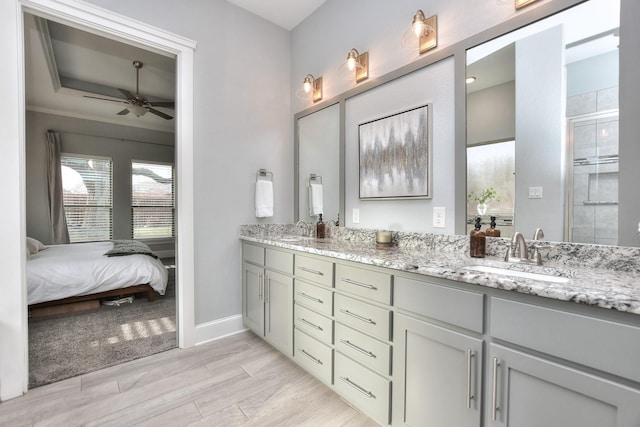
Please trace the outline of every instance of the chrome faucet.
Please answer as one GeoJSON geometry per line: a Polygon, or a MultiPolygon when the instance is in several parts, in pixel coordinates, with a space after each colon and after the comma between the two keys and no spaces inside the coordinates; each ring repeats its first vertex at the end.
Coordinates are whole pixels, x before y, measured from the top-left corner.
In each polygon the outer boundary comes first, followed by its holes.
{"type": "MultiPolygon", "coordinates": [[[[523,235],[519,232],[515,232],[507,248],[507,251],[504,260],[507,262],[515,262],[542,265],[542,258],[538,248],[543,247],[536,243],[532,244],[533,252],[531,257],[529,257],[528,249],[523,235]]],[[[534,240],[538,240],[544,236],[542,229],[538,228],[534,234],[534,240]]]]}
{"type": "Polygon", "coordinates": [[[311,232],[312,228],[311,225],[301,220],[300,220],[296,222],[295,227],[296,228],[300,227],[300,226],[304,227],[303,237],[304,236],[311,237],[311,232]]]}

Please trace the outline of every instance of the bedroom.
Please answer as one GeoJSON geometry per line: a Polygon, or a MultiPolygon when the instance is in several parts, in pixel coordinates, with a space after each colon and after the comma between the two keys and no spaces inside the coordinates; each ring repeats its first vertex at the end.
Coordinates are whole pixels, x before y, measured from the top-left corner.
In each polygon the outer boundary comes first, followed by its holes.
{"type": "MultiPolygon", "coordinates": [[[[146,242],[166,263],[173,264],[174,251],[174,120],[168,118],[175,113],[172,108],[158,107],[150,114],[141,114],[121,100],[125,96],[112,88],[122,88],[130,94],[135,92],[154,100],[175,98],[175,59],[94,35],[25,13],[26,94],[27,98],[26,127],[26,221],[27,235],[47,245],[62,243],[66,238],[53,235],[50,218],[47,169],[48,153],[45,135],[50,131],[57,133],[60,141],[61,173],[67,228],[71,243],[80,251],[100,244],[83,242],[136,239],[146,242]],[[140,71],[133,67],[132,59],[142,62],[140,71]]],[[[100,299],[92,299],[74,304],[30,310],[30,334],[62,334],[57,329],[68,327],[77,316],[89,316],[93,323],[109,323],[100,317],[100,299]],[[75,315],[58,315],[49,320],[36,318],[35,313],[76,309],[82,306],[91,308],[92,312],[75,315]]],[[[31,387],[67,376],[59,365],[66,359],[78,360],[78,365],[101,367],[105,362],[90,361],[92,356],[71,350],[72,345],[41,345],[38,352],[56,353],[59,362],[49,362],[51,369],[47,370],[40,354],[30,350],[31,387]]],[[[66,283],[61,294],[52,294],[42,285],[37,293],[29,284],[28,305],[83,294],[91,294],[108,288],[90,289],[88,280],[79,278],[66,283]]],[[[119,339],[119,344],[101,345],[109,351],[144,355],[156,350],[152,345],[141,353],[135,348],[144,342],[139,335],[136,340],[119,339]]],[[[156,291],[164,293],[162,274],[162,262],[155,260],[150,266],[156,291]]],[[[69,273],[57,262],[53,268],[40,273],[43,285],[57,274],[64,280],[69,273]]],[[[54,254],[57,248],[31,255],[27,268],[28,272],[44,261],[41,257],[54,254]]],[[[166,334],[157,351],[175,345],[175,334],[164,328],[162,335],[166,334]]],[[[145,311],[158,308],[144,305],[146,297],[131,303],[146,317],[145,311]]],[[[131,277],[108,287],[124,287],[147,282],[130,283],[131,277]]],[[[175,303],[166,306],[170,311],[168,322],[175,324],[175,303]]],[[[89,342],[105,341],[106,337],[87,335],[89,342]]],[[[147,279],[148,273],[130,271],[139,279],[147,279]]],[[[125,294],[117,294],[107,299],[117,299],[125,294]]],[[[123,306],[121,312],[133,310],[123,306]]],[[[95,335],[107,333],[93,330],[95,335]]],[[[135,257],[118,257],[129,260],[135,257]]]]}

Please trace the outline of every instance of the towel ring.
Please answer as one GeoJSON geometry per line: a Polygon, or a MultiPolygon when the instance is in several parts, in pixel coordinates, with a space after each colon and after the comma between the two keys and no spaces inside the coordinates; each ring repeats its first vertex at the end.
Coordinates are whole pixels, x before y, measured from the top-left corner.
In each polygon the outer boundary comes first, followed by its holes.
{"type": "Polygon", "coordinates": [[[264,169],[259,169],[256,175],[256,181],[258,181],[260,177],[267,177],[267,181],[268,179],[268,175],[272,176],[270,180],[273,181],[273,173],[264,169]]]}
{"type": "Polygon", "coordinates": [[[314,180],[319,180],[321,185],[322,183],[322,176],[314,174],[310,174],[309,180],[310,182],[314,180]]]}

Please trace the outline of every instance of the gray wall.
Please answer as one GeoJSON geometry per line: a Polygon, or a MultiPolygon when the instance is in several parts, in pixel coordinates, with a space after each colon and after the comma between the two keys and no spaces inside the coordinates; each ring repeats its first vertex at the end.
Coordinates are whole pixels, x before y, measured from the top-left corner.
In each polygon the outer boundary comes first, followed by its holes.
{"type": "Polygon", "coordinates": [[[497,141],[502,141],[515,138],[515,80],[471,93],[467,97],[467,145],[497,141]]]}
{"type": "Polygon", "coordinates": [[[222,0],[161,1],[151,0],[124,1],[120,0],[89,0],[94,4],[197,41],[194,59],[194,159],[195,203],[194,207],[195,245],[195,316],[197,325],[241,313],[241,251],[238,237],[240,224],[260,222],[286,223],[293,220],[293,131],[290,104],[290,34],[285,30],[222,0]],[[274,218],[256,220],[254,205],[254,189],[258,168],[265,168],[274,173],[274,218]]]}
{"type": "Polygon", "coordinates": [[[424,231],[450,234],[454,233],[453,209],[454,179],[454,84],[453,59],[449,58],[349,99],[346,104],[345,133],[345,212],[345,224],[350,227],[377,228],[411,231],[424,231]],[[415,200],[359,200],[359,158],[358,125],[367,122],[420,106],[431,103],[432,123],[432,198],[415,200]],[[445,228],[432,229],[433,207],[446,207],[445,228]],[[360,224],[353,224],[352,214],[354,208],[359,209],[360,224]]]}
{"type": "Polygon", "coordinates": [[[596,91],[601,89],[615,87],[619,86],[619,51],[614,51],[604,54],[567,64],[567,95],[568,97],[596,91]]]}
{"type": "MultiPolygon", "coordinates": [[[[130,168],[131,160],[151,161],[173,163],[174,156],[173,133],[162,132],[79,119],[43,113],[27,112],[26,121],[26,206],[27,234],[49,245],[49,229],[46,176],[46,148],[44,134],[49,129],[60,133],[63,153],[81,154],[111,157],[113,161],[113,239],[131,239],[130,168]]],[[[154,247],[154,250],[173,249],[164,247],[154,247]]]]}
{"type": "Polygon", "coordinates": [[[516,42],[516,108],[518,112],[516,119],[516,162],[515,229],[523,233],[527,238],[532,237],[536,228],[543,228],[546,240],[562,241],[564,216],[563,165],[564,112],[565,96],[563,77],[564,57],[563,31],[560,25],[520,40],[516,42]],[[542,187],[542,199],[529,199],[528,187],[542,187]]]}

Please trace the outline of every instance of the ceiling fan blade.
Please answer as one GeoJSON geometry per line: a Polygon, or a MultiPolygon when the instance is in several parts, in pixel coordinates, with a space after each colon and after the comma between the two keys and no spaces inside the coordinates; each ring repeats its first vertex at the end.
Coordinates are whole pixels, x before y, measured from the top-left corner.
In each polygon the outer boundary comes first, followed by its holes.
{"type": "Polygon", "coordinates": [[[136,98],[136,96],[134,95],[129,91],[125,89],[118,88],[119,91],[127,97],[127,99],[131,100],[135,100],[136,98]]]}
{"type": "Polygon", "coordinates": [[[149,105],[153,107],[161,107],[175,109],[175,102],[149,102],[149,105]]]}
{"type": "Polygon", "coordinates": [[[126,115],[130,113],[128,112],[130,112],[128,108],[126,108],[116,114],[119,115],[126,115]]]}
{"type": "Polygon", "coordinates": [[[152,108],[148,108],[147,110],[151,113],[156,115],[164,119],[169,120],[173,119],[173,117],[159,111],[152,108]]]}
{"type": "Polygon", "coordinates": [[[92,96],[84,95],[84,97],[94,99],[109,101],[114,102],[123,103],[127,104],[128,102],[124,100],[118,100],[106,98],[92,96]]]}

